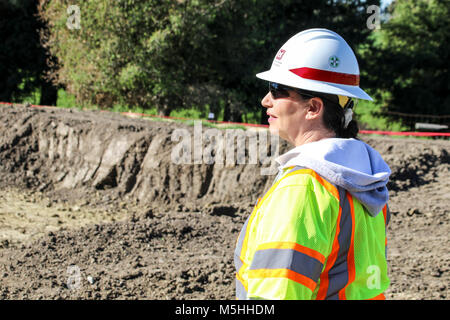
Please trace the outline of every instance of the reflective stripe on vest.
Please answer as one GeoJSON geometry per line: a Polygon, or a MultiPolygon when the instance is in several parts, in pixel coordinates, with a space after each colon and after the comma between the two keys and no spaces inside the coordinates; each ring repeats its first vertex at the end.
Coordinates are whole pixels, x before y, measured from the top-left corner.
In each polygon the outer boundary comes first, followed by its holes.
{"type": "Polygon", "coordinates": [[[338,227],[336,232],[332,251],[328,259],[327,264],[320,278],[320,287],[316,298],[321,300],[326,299],[336,300],[341,299],[345,299],[345,287],[349,282],[354,280],[354,254],[353,250],[354,232],[354,210],[351,205],[349,200],[352,199],[344,189],[339,187],[340,211],[337,223],[338,227]]]}
{"type": "Polygon", "coordinates": [[[253,262],[249,270],[249,278],[268,277],[285,277],[301,284],[307,287],[312,291],[316,288],[316,283],[313,279],[318,279],[321,273],[325,259],[325,257],[320,253],[292,242],[280,242],[276,243],[269,243],[258,246],[257,250],[253,258],[253,262]]]}

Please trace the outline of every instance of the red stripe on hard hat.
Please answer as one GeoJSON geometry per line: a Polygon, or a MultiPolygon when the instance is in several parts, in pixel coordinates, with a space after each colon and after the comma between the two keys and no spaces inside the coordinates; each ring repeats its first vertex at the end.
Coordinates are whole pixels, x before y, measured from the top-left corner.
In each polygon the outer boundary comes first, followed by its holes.
{"type": "Polygon", "coordinates": [[[342,73],[334,72],[311,68],[303,67],[302,68],[292,69],[288,70],[303,78],[308,79],[327,82],[346,85],[351,85],[358,86],[360,78],[359,75],[342,73]]]}

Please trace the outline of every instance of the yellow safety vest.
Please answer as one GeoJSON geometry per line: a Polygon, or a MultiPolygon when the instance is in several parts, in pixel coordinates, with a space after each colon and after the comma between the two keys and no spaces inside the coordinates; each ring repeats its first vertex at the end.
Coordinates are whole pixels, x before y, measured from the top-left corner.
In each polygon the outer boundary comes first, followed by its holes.
{"type": "Polygon", "coordinates": [[[370,216],[360,202],[343,189],[335,186],[310,169],[291,167],[285,169],[265,195],[259,199],[243,227],[237,240],[234,260],[236,268],[236,294],[238,299],[299,299],[303,300],[326,299],[384,299],[383,293],[388,287],[390,283],[387,273],[386,250],[386,228],[389,218],[387,204],[378,216],[370,216]]]}

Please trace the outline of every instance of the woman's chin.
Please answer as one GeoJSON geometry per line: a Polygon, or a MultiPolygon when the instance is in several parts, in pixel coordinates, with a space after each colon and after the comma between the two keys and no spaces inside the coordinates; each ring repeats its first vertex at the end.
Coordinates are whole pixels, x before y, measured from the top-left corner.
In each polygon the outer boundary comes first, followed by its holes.
{"type": "Polygon", "coordinates": [[[278,135],[278,136],[280,135],[279,132],[278,128],[273,124],[269,124],[269,129],[270,133],[274,135],[278,135]]]}

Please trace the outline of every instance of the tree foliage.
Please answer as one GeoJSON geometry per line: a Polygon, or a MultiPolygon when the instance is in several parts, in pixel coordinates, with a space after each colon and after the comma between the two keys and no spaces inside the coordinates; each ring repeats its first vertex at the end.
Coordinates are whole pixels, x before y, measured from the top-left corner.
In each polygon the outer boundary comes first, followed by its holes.
{"type": "Polygon", "coordinates": [[[449,69],[450,15],[450,0],[395,0],[390,9],[391,18],[369,37],[365,45],[361,46],[360,53],[363,58],[363,77],[366,78],[375,95],[383,104],[386,110],[415,114],[428,114],[441,115],[450,114],[450,99],[448,94],[450,87],[449,69]]]}
{"type": "Polygon", "coordinates": [[[40,40],[38,30],[44,27],[40,21],[36,18],[37,11],[36,2],[32,0],[1,0],[0,5],[0,51],[0,101],[18,101],[27,96],[37,88],[41,88],[41,104],[51,104],[56,102],[56,93],[44,76],[47,69],[47,59],[52,59],[40,44],[40,40]]]}
{"type": "Polygon", "coordinates": [[[267,84],[254,77],[256,73],[269,69],[275,55],[281,46],[291,37],[297,33],[309,28],[326,28],[336,31],[343,36],[354,49],[370,34],[370,30],[366,27],[367,14],[366,9],[370,4],[379,5],[381,1],[340,1],[320,0],[316,1],[268,0],[244,0],[240,1],[227,1],[218,13],[212,24],[208,26],[208,30],[215,35],[214,42],[206,47],[210,48],[210,57],[212,81],[219,84],[228,96],[230,112],[234,119],[240,119],[242,112],[261,109],[261,119],[265,118],[265,111],[260,105],[261,98],[267,93],[267,84]]]}
{"type": "Polygon", "coordinates": [[[145,108],[156,104],[163,113],[168,114],[172,109],[186,106],[184,99],[190,85],[194,85],[197,81],[195,72],[199,69],[198,57],[193,55],[200,43],[199,38],[209,37],[204,31],[204,21],[209,16],[202,14],[207,5],[194,2],[154,0],[150,1],[128,0],[118,0],[114,2],[103,0],[75,1],[42,1],[40,5],[40,15],[48,24],[51,32],[46,35],[45,43],[59,59],[59,69],[53,76],[56,82],[66,85],[68,91],[74,94],[79,102],[95,104],[107,109],[118,103],[131,106],[139,105],[145,108]],[[69,5],[76,4],[80,9],[80,29],[71,29],[66,26],[68,17],[66,10],[69,5]]]}
{"type": "Polygon", "coordinates": [[[275,54],[281,45],[296,33],[311,27],[323,27],[335,30],[346,38],[349,43],[355,47],[364,40],[370,32],[366,26],[366,7],[371,4],[379,5],[379,1],[320,0],[316,1],[268,0],[183,0],[176,1],[160,0],[145,1],[135,0],[118,0],[114,1],[98,0],[70,1],[64,0],[40,0],[40,15],[48,23],[50,32],[46,36],[45,42],[49,49],[59,60],[59,70],[53,74],[55,81],[66,86],[80,102],[91,103],[107,108],[115,104],[136,105],[146,108],[156,105],[161,113],[169,114],[171,110],[190,107],[208,108],[217,114],[223,110],[225,120],[240,121],[246,112],[261,109],[259,102],[267,89],[265,84],[255,78],[255,73],[268,69],[275,54]],[[76,30],[67,28],[66,23],[68,17],[66,10],[69,4],[77,4],[80,9],[81,28],[76,30]]]}

